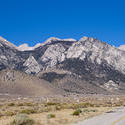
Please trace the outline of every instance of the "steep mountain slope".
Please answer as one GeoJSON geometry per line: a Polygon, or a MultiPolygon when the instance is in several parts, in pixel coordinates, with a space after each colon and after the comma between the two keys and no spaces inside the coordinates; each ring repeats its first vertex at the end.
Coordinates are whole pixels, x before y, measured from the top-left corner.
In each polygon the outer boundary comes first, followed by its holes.
{"type": "MultiPolygon", "coordinates": [[[[42,59],[43,63],[45,61],[48,63],[45,63],[47,68],[55,66],[55,69],[61,69],[72,72],[71,73],[71,77],[75,73],[76,75],[80,77],[79,80],[74,82],[76,86],[77,85],[81,83],[79,81],[83,82],[82,87],[83,85],[84,86],[86,82],[87,84],[91,83],[91,88],[93,88],[93,85],[96,86],[106,89],[106,90],[111,92],[111,88],[105,88],[105,83],[112,81],[117,88],[117,91],[115,87],[114,86],[114,90],[112,87],[112,91],[124,92],[125,89],[121,87],[125,82],[125,52],[115,48],[107,44],[95,39],[91,38],[83,37],[77,42],[75,42],[67,49],[60,45],[60,43],[56,44],[56,46],[50,46],[48,49],[50,50],[45,52],[41,59],[42,59]]],[[[70,85],[73,85],[71,81],[70,79],[69,83],[71,83],[70,85]]],[[[59,80],[58,79],[58,84],[61,80],[63,79],[59,80]]],[[[94,92],[98,94],[99,91],[94,92]]],[[[72,77],[72,81],[74,81],[73,78],[75,77],[72,77]]],[[[52,75],[48,75],[49,78],[52,75]]],[[[71,86],[69,90],[70,92],[71,90],[71,86]]],[[[85,91],[85,89],[87,88],[83,87],[85,91]]],[[[56,76],[55,79],[57,79],[56,76]]]]}
{"type": "Polygon", "coordinates": [[[93,83],[92,85],[91,82],[85,80],[80,77],[82,76],[77,75],[77,74],[66,71],[67,70],[51,69],[53,70],[49,70],[42,72],[39,73],[38,76],[40,79],[43,79],[50,82],[52,85],[64,90],[66,92],[80,94],[108,94],[111,92],[109,92],[103,88],[100,87],[93,83]]]}
{"type": "Polygon", "coordinates": [[[2,41],[0,48],[0,70],[7,69],[5,68],[10,68],[24,72],[28,74],[31,74],[47,81],[54,87],[55,86],[67,92],[78,93],[106,93],[125,93],[125,51],[118,49],[96,39],[91,38],[87,37],[84,37],[77,41],[73,39],[64,39],[64,40],[52,37],[37,47],[31,50],[24,51],[20,51],[17,48],[10,44],[8,45],[2,41]]]}

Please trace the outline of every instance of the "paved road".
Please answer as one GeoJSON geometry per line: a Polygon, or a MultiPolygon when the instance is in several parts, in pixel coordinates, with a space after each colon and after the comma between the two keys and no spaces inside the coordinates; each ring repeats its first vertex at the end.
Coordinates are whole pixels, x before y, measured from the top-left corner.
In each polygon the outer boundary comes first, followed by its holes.
{"type": "Polygon", "coordinates": [[[121,108],[116,109],[112,112],[105,113],[102,115],[94,117],[90,119],[84,120],[83,122],[79,122],[79,123],[73,125],[125,125],[125,107],[121,108]]]}

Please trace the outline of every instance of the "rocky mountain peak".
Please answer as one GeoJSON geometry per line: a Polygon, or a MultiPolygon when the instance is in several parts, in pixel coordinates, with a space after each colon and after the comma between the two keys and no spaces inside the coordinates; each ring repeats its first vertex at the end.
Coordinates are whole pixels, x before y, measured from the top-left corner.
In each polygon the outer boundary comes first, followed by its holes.
{"type": "Polygon", "coordinates": [[[29,74],[35,74],[39,72],[40,71],[40,67],[38,63],[32,55],[30,55],[28,59],[27,59],[23,65],[25,68],[25,72],[29,74]]]}
{"type": "Polygon", "coordinates": [[[88,41],[93,42],[95,39],[94,38],[83,36],[85,37],[83,37],[78,41],[83,41],[81,42],[88,41]]]}
{"type": "Polygon", "coordinates": [[[51,37],[49,38],[41,45],[50,44],[56,41],[60,41],[61,39],[55,37],[51,37]]]}
{"type": "Polygon", "coordinates": [[[78,40],[71,38],[67,38],[69,39],[63,39],[63,41],[67,41],[76,42],[78,40]]]}
{"type": "Polygon", "coordinates": [[[0,46],[5,45],[11,48],[17,49],[16,48],[16,46],[2,37],[0,35],[0,46]]]}

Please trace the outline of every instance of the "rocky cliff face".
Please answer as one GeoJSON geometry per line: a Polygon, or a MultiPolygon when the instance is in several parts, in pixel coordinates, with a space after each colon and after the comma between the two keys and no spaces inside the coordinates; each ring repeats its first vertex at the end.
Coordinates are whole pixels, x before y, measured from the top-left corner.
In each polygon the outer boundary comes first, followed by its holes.
{"type": "MultiPolygon", "coordinates": [[[[120,85],[121,87],[125,82],[125,51],[118,49],[96,39],[91,38],[87,37],[84,37],[77,41],[73,39],[66,39],[64,40],[56,38],[51,38],[42,44],[38,44],[40,45],[31,50],[20,50],[12,44],[2,38],[0,38],[0,70],[7,68],[15,69],[16,70],[20,70],[29,74],[39,75],[38,76],[43,79],[49,79],[49,82],[57,82],[60,83],[62,88],[66,88],[62,85],[67,85],[59,81],[64,81],[69,80],[69,83],[75,84],[76,86],[76,81],[72,82],[71,83],[71,78],[76,77],[80,83],[78,84],[77,82],[77,87],[82,85],[82,81],[84,81],[83,84],[87,83],[92,85],[97,86],[103,89],[106,89],[106,85],[110,86],[111,80],[113,84],[116,88],[118,85],[118,89],[114,89],[120,91],[121,91],[120,85]],[[51,81],[51,71],[57,74],[52,77],[53,80],[51,81]],[[68,75],[67,73],[62,74],[56,71],[68,71],[68,75]]],[[[70,87],[69,91],[70,91],[72,87],[70,87]]],[[[59,83],[58,86],[60,86],[59,83]]]]}

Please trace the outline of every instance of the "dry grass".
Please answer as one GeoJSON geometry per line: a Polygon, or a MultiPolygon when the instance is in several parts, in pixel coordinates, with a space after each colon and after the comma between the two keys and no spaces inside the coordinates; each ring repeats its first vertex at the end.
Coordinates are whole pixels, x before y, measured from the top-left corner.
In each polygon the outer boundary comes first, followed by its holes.
{"type": "Polygon", "coordinates": [[[54,99],[48,102],[39,101],[27,99],[28,100],[5,100],[0,101],[0,125],[9,125],[13,120],[17,114],[24,113],[28,115],[29,117],[35,121],[35,125],[69,125],[78,121],[80,121],[93,116],[101,114],[101,113],[109,111],[116,107],[121,106],[123,106],[125,101],[125,97],[102,97],[96,98],[89,97],[87,98],[82,98],[78,99],[81,101],[77,102],[73,101],[70,97],[70,101],[64,103],[57,101],[59,100],[54,99]],[[78,112],[78,115],[72,115],[76,113],[77,114],[78,112]]]}

